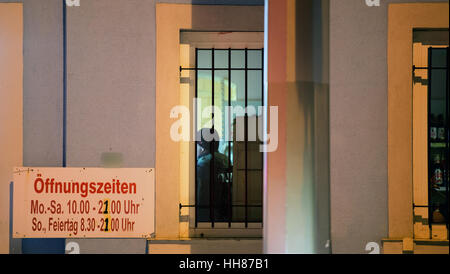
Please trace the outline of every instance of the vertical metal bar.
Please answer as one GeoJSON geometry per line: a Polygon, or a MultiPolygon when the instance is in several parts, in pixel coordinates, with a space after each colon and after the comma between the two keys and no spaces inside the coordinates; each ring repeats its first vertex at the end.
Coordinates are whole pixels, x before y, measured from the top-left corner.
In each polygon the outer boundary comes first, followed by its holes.
{"type": "Polygon", "coordinates": [[[446,182],[446,203],[447,209],[446,207],[447,212],[446,217],[447,239],[448,241],[449,239],[449,203],[449,175],[449,158],[450,154],[449,139],[450,134],[449,127],[449,120],[450,122],[449,115],[449,105],[450,101],[449,96],[450,96],[449,85],[449,47],[447,47],[446,52],[447,56],[446,65],[446,104],[445,102],[446,108],[446,114],[445,125],[446,131],[445,130],[446,147],[446,160],[444,173],[447,175],[443,178],[446,182]]]}
{"type": "Polygon", "coordinates": [[[63,2],[63,131],[62,135],[63,139],[62,156],[62,166],[65,167],[67,166],[67,154],[66,150],[67,144],[67,12],[66,1],[62,0],[63,2]]]}
{"type": "MultiPolygon", "coordinates": [[[[214,214],[215,206],[214,200],[215,182],[215,169],[214,165],[215,161],[215,139],[213,139],[210,145],[210,153],[211,151],[212,159],[210,165],[210,210],[211,224],[212,228],[214,228],[215,218],[214,214]]],[[[215,118],[214,108],[215,104],[214,92],[215,86],[215,72],[214,67],[215,69],[214,58],[214,49],[211,49],[212,63],[211,68],[212,66],[212,76],[211,80],[212,84],[212,92],[211,90],[212,98],[212,105],[213,109],[212,114],[212,132],[210,133],[214,133],[215,129],[215,124],[214,126],[215,118]]]]}
{"type": "Polygon", "coordinates": [[[430,150],[431,142],[431,136],[430,132],[431,128],[431,118],[430,120],[431,114],[431,87],[432,81],[431,76],[432,68],[431,70],[432,64],[432,49],[431,46],[428,50],[428,113],[428,125],[427,129],[428,141],[428,193],[428,204],[429,236],[432,240],[432,234],[433,212],[433,207],[431,199],[431,189],[432,191],[431,185],[432,185],[430,180],[433,178],[433,174],[431,160],[432,162],[431,155],[431,148],[430,150]]]}
{"type": "MultiPolygon", "coordinates": [[[[199,227],[198,226],[198,206],[199,208],[198,201],[198,193],[199,195],[198,186],[198,181],[197,164],[198,160],[197,149],[198,144],[197,137],[196,135],[195,138],[195,150],[194,148],[195,154],[195,228],[199,227]]],[[[195,51],[195,98],[198,99],[198,69],[197,71],[198,65],[198,48],[196,48],[195,51]]],[[[197,136],[198,129],[197,122],[198,108],[197,104],[198,100],[194,101],[196,102],[194,106],[195,110],[194,109],[195,113],[194,125],[196,128],[195,132],[197,136]]]]}
{"type": "MultiPolygon", "coordinates": [[[[261,49],[261,104],[263,108],[265,107],[264,100],[264,49],[265,48],[261,49]]],[[[261,165],[261,204],[263,203],[264,197],[263,184],[264,186],[264,160],[262,160],[261,165]]],[[[264,217],[263,211],[263,207],[261,207],[261,223],[263,228],[263,215],[264,217]]],[[[263,130],[258,127],[258,130],[263,133],[261,137],[259,138],[263,138],[264,135],[263,130]]],[[[265,152],[260,152],[261,154],[262,159],[264,159],[264,156],[265,152]]],[[[263,119],[263,113],[260,114],[262,115],[261,119],[263,119]]]]}
{"type": "Polygon", "coordinates": [[[245,52],[245,114],[244,118],[245,128],[244,126],[245,131],[244,136],[245,134],[245,226],[247,229],[248,225],[248,115],[247,111],[248,103],[248,50],[246,47],[245,52]]]}
{"type": "MultiPolygon", "coordinates": [[[[230,174],[230,170],[232,172],[231,165],[231,145],[232,143],[229,138],[233,136],[227,136],[228,139],[229,137],[228,144],[228,174],[227,174],[229,182],[228,183],[228,224],[229,228],[231,228],[232,222],[232,197],[231,193],[232,189],[231,185],[234,177],[232,173],[231,172],[231,177],[230,174]]],[[[229,110],[231,110],[231,77],[232,79],[231,72],[231,48],[229,48],[228,51],[228,104],[229,110]]],[[[232,117],[233,114],[230,112],[228,114],[228,118],[229,122],[227,126],[228,126],[228,132],[230,132],[230,126],[233,124],[232,117]]]]}
{"type": "Polygon", "coordinates": [[[416,239],[415,234],[416,236],[415,231],[415,207],[414,198],[413,200],[412,209],[413,225],[413,239],[416,239]]]}
{"type": "Polygon", "coordinates": [[[13,197],[13,191],[14,185],[13,187],[13,182],[10,182],[10,191],[9,218],[9,253],[11,254],[15,254],[13,245],[14,241],[13,234],[13,204],[14,206],[13,197]]]}

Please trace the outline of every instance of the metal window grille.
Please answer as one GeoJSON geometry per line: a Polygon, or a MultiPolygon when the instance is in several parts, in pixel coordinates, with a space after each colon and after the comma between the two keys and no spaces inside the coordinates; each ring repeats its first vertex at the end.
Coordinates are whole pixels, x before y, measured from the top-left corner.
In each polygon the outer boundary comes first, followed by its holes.
{"type": "MultiPolygon", "coordinates": [[[[232,95],[233,71],[240,71],[244,73],[244,88],[245,95],[244,106],[246,110],[249,105],[249,71],[259,72],[261,77],[260,90],[260,99],[259,106],[264,106],[264,86],[263,82],[264,60],[264,49],[231,49],[197,48],[195,51],[195,68],[186,68],[180,67],[180,72],[184,70],[190,70],[195,72],[195,98],[199,97],[199,72],[203,72],[207,71],[211,73],[211,101],[213,107],[216,106],[215,97],[215,77],[218,72],[227,73],[228,90],[227,94],[228,107],[231,107],[232,95]],[[207,52],[211,54],[210,65],[203,67],[199,65],[199,54],[207,52]],[[249,53],[259,53],[261,59],[259,60],[260,64],[256,66],[249,65],[249,53]],[[217,66],[216,57],[218,53],[227,54],[227,66],[222,65],[217,66]],[[243,64],[240,66],[235,66],[231,56],[237,53],[243,54],[243,60],[237,60],[243,64]]],[[[227,214],[225,222],[227,222],[229,227],[235,222],[242,223],[242,220],[235,220],[233,214],[233,208],[244,208],[244,221],[246,229],[251,222],[262,223],[262,162],[261,165],[261,176],[260,180],[261,192],[260,204],[250,204],[248,200],[249,193],[249,172],[253,172],[249,167],[249,147],[248,131],[249,127],[248,123],[249,117],[247,112],[245,112],[244,121],[245,138],[244,145],[245,154],[244,161],[244,167],[239,170],[244,172],[244,198],[245,196],[244,204],[233,204],[233,186],[236,182],[233,169],[235,162],[232,158],[232,153],[231,149],[233,141],[228,140],[227,152],[228,162],[228,172],[230,176],[225,176],[229,179],[226,189],[226,210],[227,214]],[[249,211],[252,208],[259,208],[261,212],[260,217],[251,218],[249,211]]],[[[216,174],[216,170],[214,166],[215,160],[215,153],[211,153],[212,159],[210,163],[209,198],[209,205],[200,204],[198,194],[199,185],[197,164],[198,158],[197,151],[198,141],[195,141],[195,159],[196,163],[195,174],[195,205],[184,205],[180,204],[180,209],[187,207],[195,208],[195,227],[197,228],[199,222],[210,222],[213,229],[216,222],[224,222],[223,218],[219,221],[215,213],[217,198],[214,194],[218,184],[215,182],[216,174]],[[200,220],[199,215],[199,211],[204,208],[209,209],[209,216],[208,220],[200,220]]],[[[214,151],[216,144],[216,139],[210,143],[210,151],[214,151]]],[[[215,130],[215,122],[213,122],[211,131],[215,130]]],[[[214,112],[210,120],[215,121],[214,112]]],[[[240,157],[233,152],[233,157],[240,157]]],[[[195,121],[197,131],[197,121],[195,121]]]]}

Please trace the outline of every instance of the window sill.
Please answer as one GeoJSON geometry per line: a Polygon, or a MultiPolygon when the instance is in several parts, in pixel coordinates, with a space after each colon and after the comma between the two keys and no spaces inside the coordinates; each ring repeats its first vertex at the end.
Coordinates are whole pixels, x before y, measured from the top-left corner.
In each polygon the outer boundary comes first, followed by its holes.
{"type": "Polygon", "coordinates": [[[197,228],[189,228],[189,234],[191,238],[262,238],[263,233],[262,224],[260,223],[249,223],[246,229],[244,223],[232,223],[232,227],[230,228],[227,223],[215,223],[213,229],[210,223],[199,223],[197,228]]]}

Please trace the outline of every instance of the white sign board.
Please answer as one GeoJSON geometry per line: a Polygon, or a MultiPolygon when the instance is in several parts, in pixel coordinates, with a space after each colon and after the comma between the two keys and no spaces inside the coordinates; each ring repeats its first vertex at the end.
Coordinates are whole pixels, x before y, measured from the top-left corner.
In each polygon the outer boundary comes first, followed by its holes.
{"type": "Polygon", "coordinates": [[[155,195],[154,169],[146,168],[127,168],[115,169],[93,168],[29,168],[19,167],[14,169],[13,212],[13,238],[149,238],[155,229],[155,195]]]}

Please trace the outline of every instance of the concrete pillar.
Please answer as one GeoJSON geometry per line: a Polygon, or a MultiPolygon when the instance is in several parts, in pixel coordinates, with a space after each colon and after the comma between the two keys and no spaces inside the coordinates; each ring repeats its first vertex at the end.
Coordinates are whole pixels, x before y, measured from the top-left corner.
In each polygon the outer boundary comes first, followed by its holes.
{"type": "Polygon", "coordinates": [[[268,106],[278,106],[278,150],[267,154],[266,162],[267,168],[265,182],[266,195],[264,229],[264,247],[266,253],[329,253],[329,150],[328,61],[328,10],[329,0],[316,1],[310,0],[300,1],[290,0],[274,1],[267,0],[266,4],[267,68],[268,106]]]}

